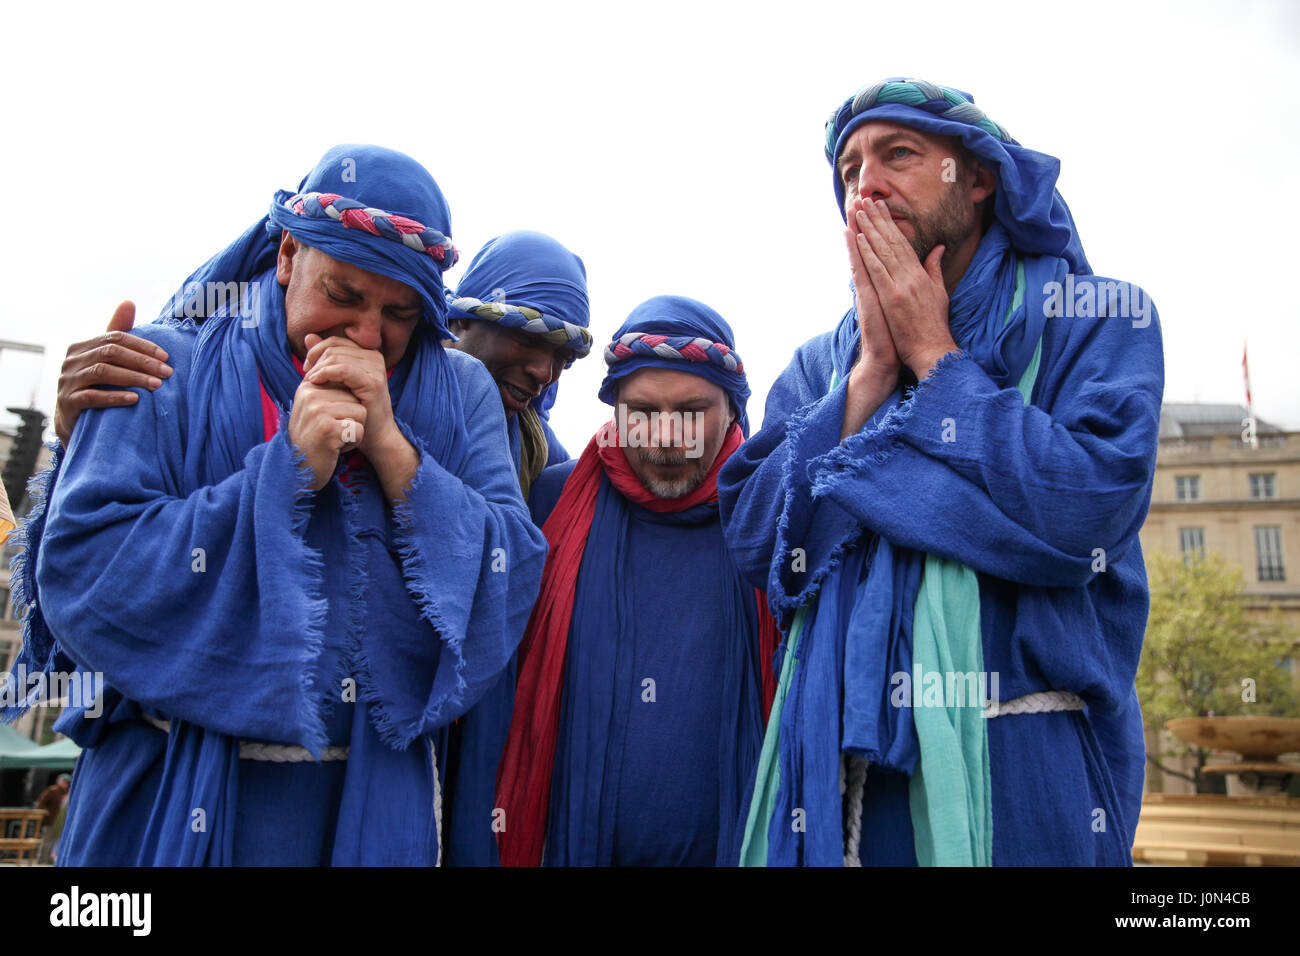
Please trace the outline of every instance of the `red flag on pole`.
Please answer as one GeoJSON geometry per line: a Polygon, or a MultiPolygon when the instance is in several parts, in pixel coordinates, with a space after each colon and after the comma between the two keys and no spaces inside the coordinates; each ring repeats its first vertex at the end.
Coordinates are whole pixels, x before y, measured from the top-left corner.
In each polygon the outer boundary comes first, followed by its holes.
{"type": "Polygon", "coordinates": [[[1245,391],[1247,402],[1247,410],[1253,414],[1253,404],[1251,394],[1248,365],[1247,356],[1247,349],[1245,339],[1243,342],[1243,354],[1242,363],[1245,391]]]}

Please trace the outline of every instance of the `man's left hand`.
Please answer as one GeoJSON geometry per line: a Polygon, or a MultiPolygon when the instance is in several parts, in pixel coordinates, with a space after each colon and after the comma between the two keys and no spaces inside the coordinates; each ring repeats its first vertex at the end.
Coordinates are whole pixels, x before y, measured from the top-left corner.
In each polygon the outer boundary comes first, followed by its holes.
{"type": "Polygon", "coordinates": [[[357,448],[365,455],[374,469],[389,501],[395,503],[405,499],[419,467],[419,453],[401,432],[394,419],[388,387],[388,376],[382,353],[376,350],[365,349],[348,339],[336,336],[325,339],[311,333],[303,340],[308,350],[304,363],[304,380],[318,386],[346,388],[365,408],[366,422],[357,448]]]}
{"type": "Polygon", "coordinates": [[[373,461],[377,452],[401,436],[394,419],[388,387],[387,369],[381,352],[361,347],[347,338],[336,336],[324,339],[311,333],[305,340],[308,351],[304,361],[304,380],[321,387],[338,386],[348,389],[366,409],[366,424],[358,449],[373,461]]]}
{"type": "Polygon", "coordinates": [[[858,244],[862,259],[876,292],[900,360],[912,370],[918,380],[924,379],[943,356],[958,349],[948,326],[948,297],[941,270],[944,245],[935,245],[923,264],[894,222],[884,201],[862,202],[862,210],[857,212],[858,244]]]}

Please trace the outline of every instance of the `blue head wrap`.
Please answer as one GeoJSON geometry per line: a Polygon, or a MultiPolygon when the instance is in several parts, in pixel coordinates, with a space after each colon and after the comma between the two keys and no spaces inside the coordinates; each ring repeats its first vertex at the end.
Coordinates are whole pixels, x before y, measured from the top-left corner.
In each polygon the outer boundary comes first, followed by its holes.
{"type": "Polygon", "coordinates": [[[208,317],[203,298],[208,282],[244,281],[259,275],[274,264],[282,230],[338,260],[399,281],[417,291],[424,303],[425,320],[446,337],[446,304],[441,273],[455,263],[457,254],[449,236],[451,226],[448,205],[432,176],[418,162],[399,152],[377,146],[346,144],[330,149],[294,192],[278,190],[267,215],[188,278],[161,317],[163,321],[185,317],[208,317]]]}
{"type": "Polygon", "coordinates": [[[892,78],[866,87],[846,100],[831,116],[826,125],[826,155],[833,168],[834,190],[843,217],[845,190],[834,164],[848,137],[865,123],[879,120],[899,123],[936,135],[958,138],[998,178],[994,199],[994,219],[1004,227],[1015,250],[1024,254],[1053,256],[1065,259],[1074,274],[1091,273],[1068,207],[1055,188],[1060,166],[1058,159],[1020,146],[1004,128],[987,117],[968,93],[915,79],[892,78]]]}
{"type": "Polygon", "coordinates": [[[575,358],[587,355],[593,340],[588,328],[590,319],[585,267],[581,259],[554,239],[537,232],[517,231],[492,239],[476,254],[455,293],[450,295],[449,318],[494,321],[506,327],[519,328],[573,350],[575,358]]]}
{"type": "Polygon", "coordinates": [[[617,380],[643,368],[663,368],[695,374],[717,385],[726,392],[737,412],[737,421],[747,437],[749,432],[746,405],[750,392],[742,361],[736,352],[731,327],[717,312],[697,300],[679,296],[657,296],[637,306],[618,330],[605,354],[608,371],[599,391],[600,399],[611,406],[617,403],[617,380]]]}

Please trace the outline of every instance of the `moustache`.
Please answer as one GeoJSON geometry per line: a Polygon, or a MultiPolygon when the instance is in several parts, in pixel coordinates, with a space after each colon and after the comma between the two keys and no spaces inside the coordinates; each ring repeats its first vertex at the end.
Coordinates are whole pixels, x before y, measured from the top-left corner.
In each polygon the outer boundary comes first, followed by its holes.
{"type": "Polygon", "coordinates": [[[660,466],[681,465],[686,463],[688,457],[683,453],[675,453],[663,448],[649,448],[640,450],[640,456],[644,462],[660,466]]]}

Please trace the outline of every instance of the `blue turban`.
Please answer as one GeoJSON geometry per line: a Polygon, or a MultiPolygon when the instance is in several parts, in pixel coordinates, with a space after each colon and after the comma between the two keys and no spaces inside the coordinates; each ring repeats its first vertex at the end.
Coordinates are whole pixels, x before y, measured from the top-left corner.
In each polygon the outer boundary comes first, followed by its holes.
{"type": "Polygon", "coordinates": [[[346,144],[330,149],[294,192],[278,191],[266,216],[189,277],[160,318],[164,321],[185,317],[208,317],[203,301],[207,282],[248,281],[274,265],[282,231],[332,257],[405,284],[421,295],[425,319],[446,338],[446,303],[441,273],[455,263],[457,254],[449,236],[451,226],[448,205],[432,176],[418,162],[399,152],[377,146],[346,144]]]}
{"type": "Polygon", "coordinates": [[[731,327],[717,312],[697,300],[679,296],[657,296],[637,306],[618,330],[604,354],[608,369],[599,392],[600,399],[611,406],[617,403],[617,380],[643,368],[663,368],[695,374],[719,386],[730,398],[743,433],[748,436],[747,402],[750,392],[742,361],[736,352],[731,327]]]}
{"type": "Polygon", "coordinates": [[[997,177],[994,199],[994,218],[1006,229],[1013,247],[1022,253],[1064,258],[1075,274],[1091,273],[1067,205],[1055,188],[1060,166],[1057,158],[1021,147],[1005,129],[986,116],[969,93],[915,79],[894,78],[865,87],[844,102],[826,123],[826,155],[833,168],[834,191],[843,217],[845,190],[834,164],[848,137],[865,123],[878,120],[897,122],[935,135],[958,138],[997,177]]]}
{"type": "Polygon", "coordinates": [[[589,353],[593,339],[587,328],[590,320],[585,268],[581,259],[554,239],[538,232],[516,231],[490,240],[472,261],[454,294],[449,293],[450,305],[449,318],[494,321],[505,327],[519,328],[572,350],[577,358],[589,353]]]}

